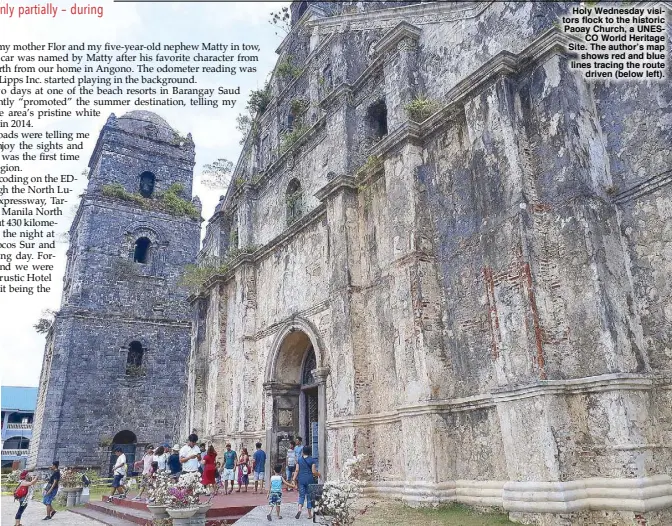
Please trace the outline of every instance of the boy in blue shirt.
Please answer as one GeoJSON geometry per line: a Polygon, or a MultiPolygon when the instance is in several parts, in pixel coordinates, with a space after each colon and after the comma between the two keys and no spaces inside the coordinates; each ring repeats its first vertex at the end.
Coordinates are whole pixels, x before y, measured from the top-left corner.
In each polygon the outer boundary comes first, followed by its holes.
{"type": "Polygon", "coordinates": [[[271,479],[268,496],[270,508],[269,514],[267,516],[268,521],[272,521],[272,516],[273,508],[276,507],[276,514],[278,519],[283,519],[280,515],[280,508],[282,501],[282,488],[283,484],[290,488],[296,487],[295,485],[283,478],[280,474],[282,470],[282,466],[277,464],[274,468],[274,474],[271,479]]]}

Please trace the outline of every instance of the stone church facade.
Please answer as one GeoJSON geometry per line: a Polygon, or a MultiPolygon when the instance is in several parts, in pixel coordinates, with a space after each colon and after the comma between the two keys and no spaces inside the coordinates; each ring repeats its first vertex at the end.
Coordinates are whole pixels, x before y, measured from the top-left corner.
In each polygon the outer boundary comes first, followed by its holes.
{"type": "Polygon", "coordinates": [[[160,196],[173,191],[183,205],[191,200],[195,148],[190,136],[182,139],[160,116],[144,111],[132,111],[118,118],[112,115],[102,130],[89,163],[89,181],[69,233],[69,249],[61,307],[48,334],[40,382],[34,428],[28,465],[42,470],[58,459],[63,466],[100,466],[107,474],[113,445],[121,445],[131,460],[143,444],[160,444],[173,440],[177,433],[178,413],[186,392],[185,363],[189,355],[191,323],[186,290],[177,286],[185,266],[196,261],[200,235],[200,205],[197,199],[190,205],[191,215],[179,214],[163,205],[160,196]]]}
{"type": "Polygon", "coordinates": [[[229,188],[208,224],[200,261],[227,263],[192,299],[193,319],[183,436],[193,429],[220,448],[226,440],[251,450],[260,439],[274,462],[283,460],[288,440],[300,434],[314,449],[322,471],[331,479],[353,454],[368,454],[373,473],[366,491],[415,503],[457,502],[505,508],[515,520],[545,524],[672,524],[672,350],[670,263],[671,83],[590,83],[568,67],[567,40],[554,25],[569,5],[552,2],[405,3],[347,4],[293,2],[291,31],[278,50],[279,61],[270,83],[272,97],[247,138],[229,188]]]}

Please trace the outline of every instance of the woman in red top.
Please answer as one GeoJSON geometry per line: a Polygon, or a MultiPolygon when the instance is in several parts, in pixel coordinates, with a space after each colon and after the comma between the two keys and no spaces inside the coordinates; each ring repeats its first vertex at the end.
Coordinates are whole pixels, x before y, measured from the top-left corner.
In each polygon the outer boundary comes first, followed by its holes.
{"type": "Polygon", "coordinates": [[[204,466],[202,477],[202,484],[207,487],[209,487],[212,495],[217,495],[217,488],[215,476],[216,476],[216,461],[217,453],[212,445],[210,445],[205,456],[203,458],[202,462],[204,466]]]}

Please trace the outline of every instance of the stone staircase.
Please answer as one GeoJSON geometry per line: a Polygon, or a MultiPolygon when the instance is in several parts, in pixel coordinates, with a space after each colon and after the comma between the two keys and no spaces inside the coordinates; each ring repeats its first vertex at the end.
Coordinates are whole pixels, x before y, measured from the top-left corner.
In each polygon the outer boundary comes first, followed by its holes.
{"type": "MultiPolygon", "coordinates": [[[[70,508],[69,511],[91,518],[109,526],[131,526],[136,525],[151,526],[153,517],[145,503],[131,500],[117,500],[113,503],[109,503],[102,500],[89,502],[85,507],[70,508]]],[[[218,526],[222,524],[231,525],[255,507],[255,504],[241,503],[232,502],[230,506],[213,506],[206,515],[206,526],[218,526]]]]}

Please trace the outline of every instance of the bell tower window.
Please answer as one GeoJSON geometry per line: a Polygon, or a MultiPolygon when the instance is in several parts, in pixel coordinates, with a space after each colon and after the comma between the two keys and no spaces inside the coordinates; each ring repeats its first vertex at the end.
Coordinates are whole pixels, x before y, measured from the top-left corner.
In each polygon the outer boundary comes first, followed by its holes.
{"type": "Polygon", "coordinates": [[[135,244],[134,255],[134,262],[143,264],[147,264],[149,260],[149,256],[151,244],[151,241],[146,237],[142,237],[137,240],[135,244]]]}
{"type": "Polygon", "coordinates": [[[140,194],[145,198],[150,198],[153,194],[155,183],[155,177],[153,173],[148,171],[144,171],[140,176],[139,189],[140,194]]]}

